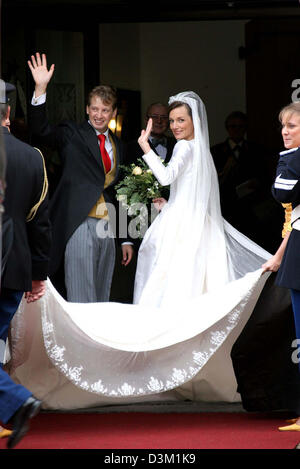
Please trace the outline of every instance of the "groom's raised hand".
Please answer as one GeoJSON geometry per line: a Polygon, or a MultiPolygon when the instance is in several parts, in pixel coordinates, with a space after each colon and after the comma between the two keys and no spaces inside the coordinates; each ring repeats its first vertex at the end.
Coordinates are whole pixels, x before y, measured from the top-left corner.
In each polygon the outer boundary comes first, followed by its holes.
{"type": "Polygon", "coordinates": [[[33,78],[35,82],[35,97],[37,98],[46,92],[47,86],[52,77],[55,67],[53,63],[48,71],[46,55],[42,53],[42,58],[37,51],[36,56],[32,55],[30,60],[27,62],[32,74],[33,78]]]}

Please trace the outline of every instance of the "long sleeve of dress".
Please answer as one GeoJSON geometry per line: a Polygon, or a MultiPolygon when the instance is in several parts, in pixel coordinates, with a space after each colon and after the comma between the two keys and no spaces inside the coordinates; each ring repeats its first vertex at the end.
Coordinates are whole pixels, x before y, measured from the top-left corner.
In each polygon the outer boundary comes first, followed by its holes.
{"type": "Polygon", "coordinates": [[[276,174],[276,178],[274,183],[272,187],[272,192],[275,199],[282,203],[287,203],[294,202],[298,201],[300,194],[300,148],[293,151],[286,152],[282,152],[278,164],[276,174]]]}
{"type": "Polygon", "coordinates": [[[186,140],[179,140],[176,144],[173,151],[172,157],[170,161],[166,167],[152,149],[147,154],[143,155],[143,158],[146,162],[154,174],[160,184],[164,186],[170,184],[176,180],[179,174],[181,174],[185,167],[188,165],[193,153],[191,143],[186,140]]]}

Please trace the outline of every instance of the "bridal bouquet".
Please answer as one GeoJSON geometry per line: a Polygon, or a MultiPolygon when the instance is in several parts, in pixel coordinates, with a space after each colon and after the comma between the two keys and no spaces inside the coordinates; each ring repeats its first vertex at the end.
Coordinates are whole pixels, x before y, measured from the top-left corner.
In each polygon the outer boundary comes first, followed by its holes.
{"type": "Polygon", "coordinates": [[[121,165],[120,167],[126,177],[115,186],[117,194],[117,199],[126,209],[129,216],[133,216],[137,214],[137,209],[144,205],[145,207],[151,203],[153,198],[166,197],[166,187],[161,186],[145,162],[140,158],[137,159],[137,164],[132,163],[131,165],[127,166],[121,165]]]}

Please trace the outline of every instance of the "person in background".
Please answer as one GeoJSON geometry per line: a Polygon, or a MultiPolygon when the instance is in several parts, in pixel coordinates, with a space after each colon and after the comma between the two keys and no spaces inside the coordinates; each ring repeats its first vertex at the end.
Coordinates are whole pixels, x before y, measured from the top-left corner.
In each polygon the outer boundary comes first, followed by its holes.
{"type": "Polygon", "coordinates": [[[269,171],[267,166],[268,154],[267,150],[257,143],[250,141],[246,138],[247,126],[247,117],[242,111],[234,111],[225,118],[225,125],[227,136],[226,140],[211,147],[211,151],[217,171],[220,189],[220,197],[222,213],[225,219],[237,229],[271,252],[277,249],[279,239],[274,240],[273,231],[277,234],[277,216],[273,216],[275,211],[282,213],[277,206],[268,189],[272,183],[272,179],[269,175],[269,171]]]}
{"type": "Polygon", "coordinates": [[[45,283],[48,273],[51,238],[51,231],[48,213],[47,178],[43,158],[39,151],[14,137],[9,131],[10,113],[8,94],[14,89],[13,85],[8,84],[0,80],[0,99],[1,129],[6,159],[4,210],[2,222],[2,252],[0,308],[0,419],[3,423],[12,425],[12,430],[1,429],[0,437],[8,436],[7,448],[13,448],[26,433],[29,427],[28,421],[38,413],[42,403],[32,395],[30,391],[21,385],[15,384],[2,367],[4,363],[6,343],[10,324],[24,294],[28,302],[36,301],[43,296],[45,289],[45,283]]]}
{"type": "MultiPolygon", "coordinates": [[[[168,107],[164,104],[160,103],[153,103],[148,106],[146,114],[146,124],[151,117],[152,121],[152,126],[151,133],[149,137],[149,144],[151,148],[166,163],[168,163],[172,155],[173,149],[176,142],[174,138],[167,135],[167,131],[169,127],[168,107]]],[[[127,164],[136,163],[137,159],[143,156],[143,152],[135,139],[134,141],[128,143],[126,151],[125,163],[127,164]]]]}
{"type": "MultiPolygon", "coordinates": [[[[291,354],[291,359],[297,360],[300,373],[300,309],[300,102],[292,102],[280,111],[279,117],[282,127],[282,133],[283,143],[286,150],[280,153],[280,157],[278,162],[275,181],[272,187],[272,192],[275,199],[282,203],[291,203],[293,209],[291,215],[291,220],[292,230],[288,240],[277,276],[276,281],[277,285],[288,288],[291,293],[292,304],[294,315],[296,335],[296,354],[291,354]]],[[[300,431],[300,417],[298,416],[288,425],[283,427],[279,427],[279,431],[300,431]]],[[[294,340],[292,346],[294,346],[294,340]]]]}
{"type": "Polygon", "coordinates": [[[261,412],[288,411],[291,417],[298,414],[300,410],[300,376],[297,364],[291,360],[291,344],[295,337],[295,330],[293,310],[289,291],[276,285],[276,277],[292,230],[291,221],[291,214],[292,208],[291,204],[283,204],[285,216],[282,231],[281,229],[282,240],[275,254],[262,264],[262,273],[271,272],[252,313],[246,325],[232,347],[231,356],[237,382],[237,390],[240,394],[244,410],[252,412],[261,412]]]}

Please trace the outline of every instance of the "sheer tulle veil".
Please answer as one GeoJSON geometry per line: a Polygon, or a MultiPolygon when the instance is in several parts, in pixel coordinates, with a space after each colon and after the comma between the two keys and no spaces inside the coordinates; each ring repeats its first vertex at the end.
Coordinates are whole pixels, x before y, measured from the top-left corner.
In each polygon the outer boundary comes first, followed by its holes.
{"type": "MultiPolygon", "coordinates": [[[[187,90],[169,98],[169,105],[176,101],[187,104],[191,109],[194,128],[193,178],[189,193],[189,200],[184,201],[185,207],[181,210],[186,214],[183,221],[189,246],[191,260],[198,255],[201,260],[197,267],[197,278],[202,278],[202,284],[201,293],[224,284],[229,278],[223,220],[221,215],[218,180],[216,171],[210,151],[208,126],[206,110],[204,104],[197,94],[187,90]]],[[[193,277],[196,272],[192,271],[193,277]]]]}
{"type": "Polygon", "coordinates": [[[210,150],[208,123],[205,105],[198,95],[192,91],[185,91],[169,98],[169,105],[176,101],[188,104],[191,110],[194,127],[194,179],[190,191],[190,209],[193,213],[192,223],[195,223],[195,217],[198,228],[195,235],[194,229],[190,229],[190,243],[201,244],[200,251],[206,253],[205,262],[201,254],[206,286],[204,290],[216,289],[218,285],[222,285],[228,281],[235,280],[260,267],[262,261],[271,255],[235,229],[223,218],[221,213],[218,177],[210,150]]]}

